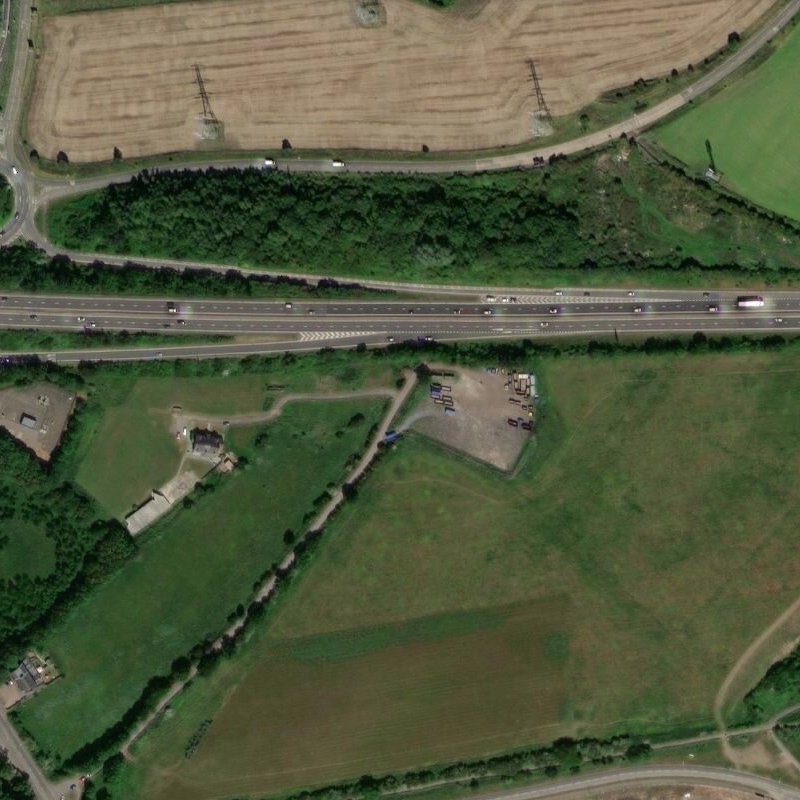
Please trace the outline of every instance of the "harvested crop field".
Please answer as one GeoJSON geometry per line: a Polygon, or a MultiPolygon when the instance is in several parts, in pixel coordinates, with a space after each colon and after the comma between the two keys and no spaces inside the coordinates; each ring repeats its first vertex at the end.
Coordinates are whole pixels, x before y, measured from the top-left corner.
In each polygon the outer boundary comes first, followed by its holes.
{"type": "Polygon", "coordinates": [[[268,654],[230,694],[190,761],[180,757],[171,768],[159,773],[145,795],[156,800],[199,800],[283,789],[361,774],[414,766],[432,759],[447,760],[481,748],[496,750],[525,744],[533,734],[546,739],[557,729],[564,688],[563,659],[554,644],[568,627],[569,603],[563,596],[498,610],[441,615],[396,625],[265,643],[268,654]]]}
{"type": "Polygon", "coordinates": [[[297,148],[420,149],[423,143],[435,150],[478,149],[530,140],[536,103],[527,59],[534,59],[550,111],[557,115],[573,112],[606,90],[687,65],[725,44],[729,31],[746,29],[771,7],[773,0],[674,0],[661,4],[630,4],[620,0],[566,0],[562,2],[493,0],[466,2],[459,13],[447,13],[406,0],[384,0],[387,24],[364,28],[357,20],[354,0],[318,0],[313,5],[299,0],[226,0],[222,2],[195,2],[49,17],[43,20],[44,45],[28,119],[28,138],[44,157],[64,151],[72,161],[108,160],[117,146],[126,158],[201,146],[197,116],[201,109],[193,66],[200,63],[215,114],[224,126],[225,148],[277,148],[285,137],[297,148]]]}

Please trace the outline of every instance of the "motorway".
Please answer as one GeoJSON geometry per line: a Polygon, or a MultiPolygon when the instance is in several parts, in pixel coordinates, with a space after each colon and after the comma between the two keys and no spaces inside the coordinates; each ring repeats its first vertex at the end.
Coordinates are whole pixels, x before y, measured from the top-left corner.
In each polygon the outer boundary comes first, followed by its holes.
{"type": "Polygon", "coordinates": [[[447,302],[391,301],[256,301],[197,299],[10,294],[0,297],[0,328],[72,332],[111,331],[212,334],[246,337],[246,341],[226,344],[180,345],[138,350],[115,348],[105,350],[89,349],[66,353],[42,354],[55,360],[112,359],[180,357],[186,358],[316,349],[325,346],[381,345],[413,339],[448,341],[499,338],[586,337],[618,334],[663,335],[694,333],[792,333],[800,331],[800,292],[779,292],[764,295],[764,308],[740,310],[736,306],[736,295],[730,292],[662,291],[607,290],[601,294],[567,289],[538,295],[504,296],[447,302]],[[256,341],[259,334],[271,336],[271,343],[256,341]],[[274,342],[275,335],[285,335],[285,341],[274,342]]]}

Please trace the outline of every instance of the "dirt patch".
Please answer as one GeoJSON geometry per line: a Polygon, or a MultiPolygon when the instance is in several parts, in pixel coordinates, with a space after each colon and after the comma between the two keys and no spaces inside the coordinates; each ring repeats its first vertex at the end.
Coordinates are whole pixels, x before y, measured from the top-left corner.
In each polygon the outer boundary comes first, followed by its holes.
{"type": "Polygon", "coordinates": [[[57,447],[75,405],[75,395],[51,384],[42,383],[23,388],[6,389],[0,392],[0,426],[33,451],[42,460],[49,461],[53,451],[57,447]]]}
{"type": "Polygon", "coordinates": [[[355,17],[358,24],[367,28],[384,26],[386,23],[386,10],[382,3],[378,0],[356,0],[354,7],[355,17]]]}
{"type": "Polygon", "coordinates": [[[493,367],[494,371],[462,369],[444,375],[434,374],[429,383],[433,387],[429,396],[404,424],[403,428],[410,427],[452,448],[504,471],[512,470],[532,432],[521,426],[530,424],[533,429],[535,411],[532,399],[515,392],[510,374],[493,367]],[[442,385],[443,401],[439,404],[435,387],[442,385]]]}
{"type": "Polygon", "coordinates": [[[197,119],[202,110],[193,65],[200,65],[212,108],[225,132],[225,147],[247,149],[278,148],[285,137],[297,148],[349,148],[419,150],[424,142],[434,151],[488,148],[530,140],[541,126],[528,60],[533,58],[546,101],[553,115],[572,113],[608,90],[694,63],[726,43],[729,31],[746,29],[773,5],[773,0],[711,0],[632,4],[621,0],[491,0],[467,4],[462,14],[448,14],[410,0],[383,0],[384,21],[375,3],[352,0],[268,0],[227,0],[134,8],[45,18],[42,27],[44,43],[28,118],[29,140],[42,154],[52,158],[62,149],[72,161],[110,160],[115,146],[127,157],[209,147],[197,133],[197,119]],[[360,6],[378,26],[366,26],[353,10],[360,6]]]}

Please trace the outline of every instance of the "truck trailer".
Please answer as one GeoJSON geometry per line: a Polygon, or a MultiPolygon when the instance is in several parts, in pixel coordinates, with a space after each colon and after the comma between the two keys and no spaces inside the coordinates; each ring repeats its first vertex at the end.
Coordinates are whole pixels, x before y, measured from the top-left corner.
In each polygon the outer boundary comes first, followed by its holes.
{"type": "Polygon", "coordinates": [[[736,302],[737,308],[743,309],[748,308],[759,308],[764,306],[765,304],[763,297],[752,295],[750,296],[742,296],[738,297],[736,302]]]}

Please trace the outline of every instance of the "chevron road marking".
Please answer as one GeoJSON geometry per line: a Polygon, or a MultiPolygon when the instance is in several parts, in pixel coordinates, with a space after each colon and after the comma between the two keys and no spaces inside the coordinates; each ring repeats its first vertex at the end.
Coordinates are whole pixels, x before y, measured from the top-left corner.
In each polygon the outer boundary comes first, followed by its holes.
{"type": "Polygon", "coordinates": [[[374,335],[377,331],[359,331],[349,332],[327,331],[301,331],[299,341],[304,342],[318,341],[374,335]]]}

